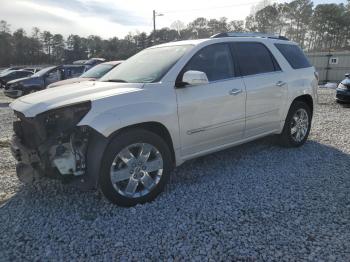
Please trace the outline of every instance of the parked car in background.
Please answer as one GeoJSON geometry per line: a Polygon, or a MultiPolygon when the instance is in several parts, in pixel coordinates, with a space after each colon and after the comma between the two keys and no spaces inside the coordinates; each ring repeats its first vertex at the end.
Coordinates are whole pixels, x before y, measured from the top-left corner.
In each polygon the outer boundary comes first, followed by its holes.
{"type": "Polygon", "coordinates": [[[106,61],[106,59],[102,58],[91,58],[87,60],[77,60],[72,63],[75,65],[85,65],[87,69],[87,70],[93,67],[98,64],[102,63],[106,61]]]}
{"type": "Polygon", "coordinates": [[[1,72],[0,70],[0,75],[7,73],[10,71],[18,70],[23,69],[23,66],[11,66],[13,67],[9,67],[5,69],[4,68],[1,72]]]}
{"type": "Polygon", "coordinates": [[[31,71],[33,73],[39,72],[42,68],[40,67],[26,67],[21,70],[31,71]]]}
{"type": "Polygon", "coordinates": [[[349,74],[345,74],[345,79],[340,82],[336,90],[336,98],[337,102],[350,103],[350,74],[348,73],[349,74]]]}
{"type": "Polygon", "coordinates": [[[72,64],[77,65],[81,65],[85,63],[85,62],[89,60],[75,60],[77,61],[73,61],[72,64]]]}
{"type": "Polygon", "coordinates": [[[173,42],[147,48],[127,60],[97,81],[49,89],[17,99],[10,105],[18,118],[13,124],[15,134],[11,146],[14,157],[19,161],[16,168],[18,177],[23,181],[33,181],[35,176],[54,175],[63,178],[71,177],[84,188],[99,187],[105,196],[114,203],[124,206],[130,206],[151,201],[164,189],[174,167],[194,158],[269,135],[277,135],[279,142],[285,147],[299,147],[305,143],[309,135],[314,108],[317,100],[317,88],[318,82],[314,67],[310,64],[299,46],[283,37],[249,34],[225,33],[206,39],[173,42]]]}
{"type": "Polygon", "coordinates": [[[59,81],[51,84],[46,87],[49,88],[70,84],[86,81],[93,81],[100,78],[115,67],[119,65],[122,61],[108,61],[110,62],[105,62],[97,65],[87,71],[80,76],[78,77],[59,81]]]}
{"type": "Polygon", "coordinates": [[[9,97],[15,98],[31,93],[44,89],[50,84],[62,80],[66,79],[80,76],[87,68],[83,65],[62,65],[58,66],[54,66],[45,68],[36,73],[29,77],[22,78],[15,80],[9,81],[5,86],[4,94],[9,97]]]}
{"type": "Polygon", "coordinates": [[[6,87],[5,86],[9,81],[21,78],[27,77],[33,75],[33,72],[25,70],[10,70],[0,75],[0,88],[6,87]]]}
{"type": "Polygon", "coordinates": [[[104,58],[92,58],[88,60],[83,64],[86,66],[87,70],[97,65],[106,61],[104,58]]]}

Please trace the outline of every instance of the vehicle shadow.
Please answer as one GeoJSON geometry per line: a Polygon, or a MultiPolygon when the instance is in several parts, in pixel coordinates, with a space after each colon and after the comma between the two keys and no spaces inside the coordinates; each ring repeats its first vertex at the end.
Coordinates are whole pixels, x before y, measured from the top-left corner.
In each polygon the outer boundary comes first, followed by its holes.
{"type": "MultiPolygon", "coordinates": [[[[153,202],[131,208],[121,208],[111,204],[97,192],[82,192],[69,185],[63,185],[58,182],[44,179],[31,186],[25,185],[20,186],[17,192],[0,209],[0,222],[3,238],[0,242],[0,253],[2,247],[8,249],[14,248],[18,251],[26,249],[26,243],[36,246],[44,245],[44,250],[55,250],[61,252],[71,247],[69,239],[77,239],[87,247],[91,243],[99,247],[104,247],[106,242],[115,246],[116,236],[120,235],[123,242],[113,252],[130,252],[142,245],[143,237],[152,239],[155,250],[161,250],[164,256],[168,251],[162,249],[162,243],[178,241],[176,237],[181,236],[181,241],[187,241],[188,252],[195,252],[196,248],[189,240],[188,229],[193,227],[192,234],[205,236],[215,229],[225,241],[241,241],[253,237],[250,248],[252,250],[259,245],[265,248],[278,247],[282,241],[291,250],[298,250],[299,243],[307,246],[307,242],[291,242],[284,236],[293,235],[291,239],[306,239],[305,232],[310,229],[309,221],[313,221],[311,225],[317,225],[313,232],[332,225],[327,219],[340,223],[347,218],[350,199],[348,192],[350,185],[350,155],[330,146],[310,140],[303,147],[292,149],[282,148],[275,145],[273,136],[186,162],[175,170],[165,191],[153,202]],[[261,231],[257,228],[278,228],[282,235],[275,236],[276,232],[261,231]],[[169,233],[154,238],[153,232],[158,232],[162,230],[169,233]],[[266,236],[273,238],[266,247],[266,236]],[[246,235],[247,226],[254,233],[246,235]],[[236,234],[230,235],[225,233],[233,230],[236,234]],[[135,237],[135,232],[141,235],[135,237]],[[208,219],[212,220],[207,224],[208,219]]],[[[34,256],[42,257],[42,247],[32,251],[34,256]]],[[[98,254],[102,256],[110,251],[102,248],[98,254]]],[[[83,249],[76,249],[77,254],[85,254],[83,249]]],[[[342,228],[341,223],[339,227],[345,235],[348,230],[342,228]]],[[[240,250],[238,245],[234,254],[239,254],[240,250]]],[[[327,236],[321,235],[328,230],[322,230],[320,239],[327,236]]]]}
{"type": "MultiPolygon", "coordinates": [[[[212,173],[219,173],[225,175],[227,170],[235,174],[239,171],[258,171],[259,167],[268,166],[282,174],[288,173],[292,169],[288,169],[295,160],[302,166],[297,171],[301,173],[310,171],[309,168],[303,169],[304,166],[315,164],[316,168],[311,170],[316,174],[322,170],[332,170],[332,166],[342,167],[344,162],[350,166],[350,154],[345,153],[334,147],[322,144],[312,140],[308,140],[306,144],[298,148],[286,148],[279,146],[274,136],[265,138],[218,152],[208,155],[186,162],[175,170],[175,174],[172,177],[171,181],[172,185],[188,183],[195,183],[199,180],[204,179],[211,179],[212,173]],[[193,175],[193,171],[201,171],[208,170],[207,172],[197,172],[193,175]]],[[[349,170],[343,169],[350,175],[349,170]]]]}
{"type": "MultiPolygon", "coordinates": [[[[230,176],[232,179],[232,183],[235,183],[235,177],[246,173],[250,175],[268,175],[269,168],[282,176],[288,175],[290,173],[297,173],[301,177],[304,175],[317,177],[320,172],[332,174],[335,170],[340,174],[349,174],[350,166],[350,155],[339,150],[339,149],[310,140],[303,146],[299,148],[285,148],[278,146],[273,136],[255,141],[191,160],[186,162],[174,170],[165,191],[159,198],[166,198],[166,196],[181,187],[205,183],[214,179],[219,182],[220,177],[230,176]],[[298,163],[297,167],[294,163],[298,163]]],[[[31,185],[21,185],[19,191],[12,197],[10,202],[14,202],[19,201],[23,203],[28,202],[52,201],[50,205],[55,205],[60,206],[61,201],[65,201],[73,203],[77,200],[81,203],[88,202],[98,209],[109,203],[104,199],[99,191],[93,190],[85,192],[81,191],[71,184],[64,184],[59,180],[53,180],[44,178],[31,185]]],[[[3,206],[1,212],[11,207],[12,204],[8,203],[3,206]]],[[[347,182],[350,184],[350,175],[347,182]]]]}
{"type": "Polygon", "coordinates": [[[344,108],[350,108],[350,103],[340,103],[340,106],[344,108]]]}

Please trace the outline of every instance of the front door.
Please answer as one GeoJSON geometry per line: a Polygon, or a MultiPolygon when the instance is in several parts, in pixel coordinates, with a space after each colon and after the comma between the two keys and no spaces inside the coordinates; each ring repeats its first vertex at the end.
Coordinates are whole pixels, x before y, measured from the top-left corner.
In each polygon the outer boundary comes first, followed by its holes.
{"type": "Polygon", "coordinates": [[[60,69],[55,69],[51,71],[46,75],[45,80],[45,87],[52,83],[56,82],[61,80],[61,73],[60,69]]]}
{"type": "Polygon", "coordinates": [[[236,78],[230,48],[228,44],[216,44],[205,47],[196,53],[182,71],[182,75],[185,71],[193,70],[205,72],[210,83],[202,85],[188,86],[176,89],[182,154],[184,157],[194,155],[233,142],[242,138],[245,125],[245,87],[242,78],[236,78]]]}

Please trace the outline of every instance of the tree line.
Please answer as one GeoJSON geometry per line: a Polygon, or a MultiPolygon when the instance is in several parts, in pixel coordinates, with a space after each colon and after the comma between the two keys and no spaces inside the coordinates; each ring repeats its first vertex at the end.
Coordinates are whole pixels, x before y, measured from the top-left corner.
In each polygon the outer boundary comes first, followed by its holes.
{"type": "Polygon", "coordinates": [[[217,19],[208,19],[200,17],[186,25],[180,21],[176,21],[168,28],[163,28],[149,34],[144,32],[130,33],[122,39],[116,37],[105,39],[95,35],[84,37],[77,35],[69,35],[66,39],[60,34],[42,31],[35,26],[29,34],[20,28],[12,32],[9,24],[5,21],[0,21],[0,66],[6,66],[14,64],[50,64],[69,63],[75,60],[84,59],[91,57],[101,57],[111,60],[118,60],[125,59],[145,48],[157,44],[173,41],[189,39],[206,38],[217,33],[230,31],[245,32],[259,32],[283,35],[299,44],[304,49],[308,51],[316,51],[350,49],[350,0],[345,4],[320,4],[315,6],[311,0],[297,0],[287,3],[273,3],[263,0],[245,20],[229,20],[224,17],[217,19]]]}

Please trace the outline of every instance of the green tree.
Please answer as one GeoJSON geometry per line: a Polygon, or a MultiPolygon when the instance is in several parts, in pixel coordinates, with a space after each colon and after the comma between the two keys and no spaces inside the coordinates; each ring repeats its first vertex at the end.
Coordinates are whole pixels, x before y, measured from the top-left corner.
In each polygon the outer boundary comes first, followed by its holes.
{"type": "Polygon", "coordinates": [[[86,59],[88,58],[88,54],[87,41],[86,39],[81,37],[77,35],[69,35],[66,42],[67,47],[65,57],[66,62],[71,62],[75,60],[86,59]]]}
{"type": "Polygon", "coordinates": [[[285,5],[285,18],[289,19],[288,28],[286,34],[289,38],[299,43],[304,48],[307,30],[311,21],[312,16],[313,12],[313,3],[309,0],[295,0],[291,2],[286,4],[285,5]]]}
{"type": "Polygon", "coordinates": [[[277,18],[279,17],[278,11],[275,5],[270,5],[260,10],[255,14],[255,18],[256,26],[258,31],[264,33],[269,33],[273,34],[276,33],[278,22],[277,18]]]}
{"type": "Polygon", "coordinates": [[[228,25],[229,31],[236,32],[244,32],[246,30],[244,26],[244,21],[242,20],[232,20],[234,21],[230,21],[228,25]]]}
{"type": "Polygon", "coordinates": [[[13,34],[13,49],[14,57],[13,62],[17,64],[25,64],[28,58],[26,53],[27,49],[26,50],[27,46],[26,45],[27,39],[25,31],[22,29],[17,29],[13,34]]]}
{"type": "Polygon", "coordinates": [[[87,43],[88,53],[89,57],[98,57],[102,55],[103,51],[103,41],[101,37],[93,35],[90,35],[87,39],[87,43]]]}
{"type": "Polygon", "coordinates": [[[49,63],[53,62],[51,60],[52,42],[52,34],[48,31],[43,31],[41,34],[41,39],[43,47],[43,50],[47,57],[47,62],[49,63]]]}
{"type": "Polygon", "coordinates": [[[0,23],[0,65],[7,66],[13,63],[13,49],[14,51],[13,45],[13,41],[12,36],[10,33],[10,27],[7,23],[6,21],[1,20],[0,23]]]}
{"type": "Polygon", "coordinates": [[[10,26],[6,21],[2,20],[0,20],[0,32],[5,33],[11,34],[10,33],[10,26]]]}
{"type": "Polygon", "coordinates": [[[64,60],[65,49],[65,45],[63,36],[60,34],[54,34],[51,39],[52,57],[55,62],[60,63],[64,60]]]}

